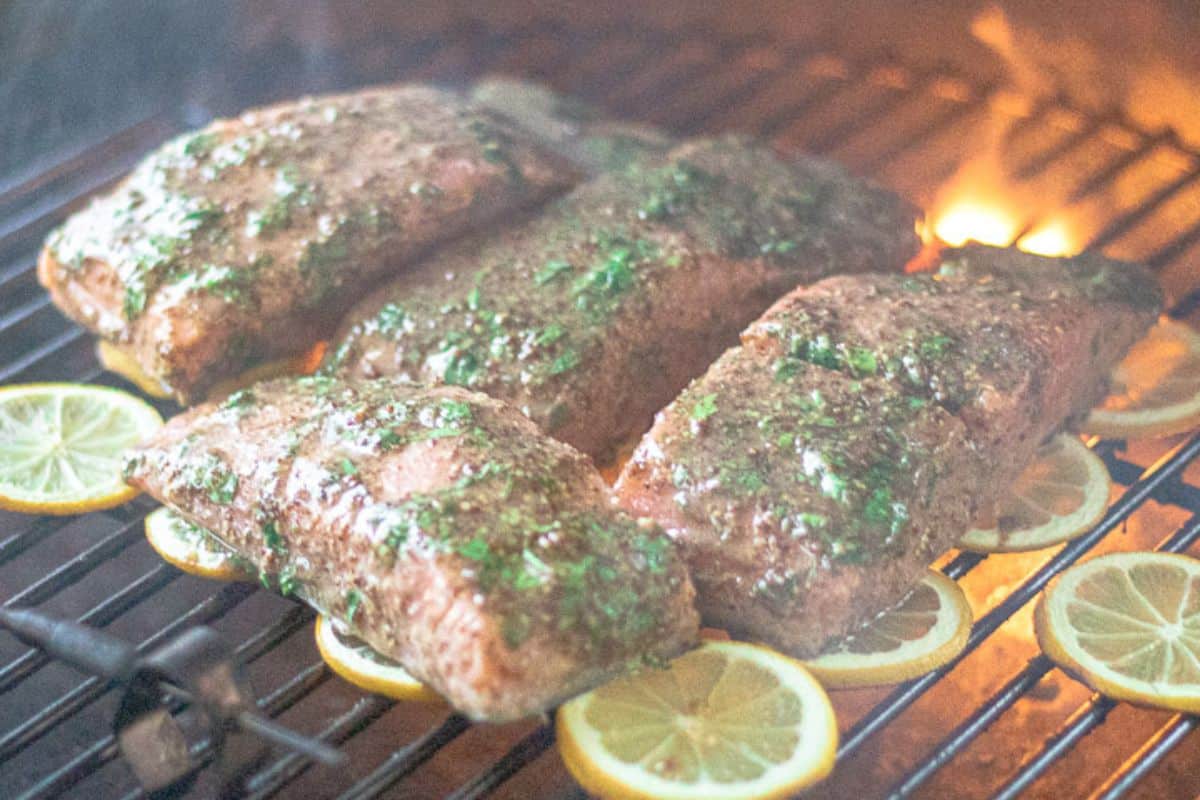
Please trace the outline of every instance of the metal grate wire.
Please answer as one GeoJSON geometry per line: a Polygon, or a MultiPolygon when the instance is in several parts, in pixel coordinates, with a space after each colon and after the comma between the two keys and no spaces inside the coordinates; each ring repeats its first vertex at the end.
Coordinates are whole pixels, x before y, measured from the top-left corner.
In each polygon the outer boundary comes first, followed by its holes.
{"type": "MultiPolygon", "coordinates": [[[[389,53],[384,75],[351,59],[337,65],[329,87],[403,78],[457,83],[496,68],[542,77],[624,115],[641,117],[692,134],[728,129],[750,130],[792,146],[837,156],[851,150],[850,167],[885,179],[904,160],[920,154],[986,109],[998,86],[973,82],[946,69],[913,72],[884,54],[846,59],[814,42],[779,43],[760,37],[728,38],[701,29],[631,31],[620,27],[579,30],[548,21],[513,29],[491,30],[470,22],[413,43],[369,42],[361,51],[389,53]],[[892,120],[917,109],[917,124],[891,137],[892,120]],[[963,89],[933,100],[945,80],[963,89]],[[828,125],[813,124],[829,111],[837,111],[828,125]],[[550,45],[530,51],[532,40],[550,45]]],[[[95,363],[89,336],[57,315],[36,287],[33,262],[37,244],[49,229],[96,191],[108,186],[149,148],[182,127],[182,121],[162,114],[82,150],[21,182],[0,187],[0,382],[48,379],[112,382],[95,363]]],[[[845,734],[838,758],[848,760],[910,708],[1029,602],[1053,577],[1111,535],[1149,500],[1182,506],[1196,515],[1160,544],[1163,550],[1182,551],[1200,536],[1200,492],[1181,478],[1200,453],[1197,434],[1145,469],[1121,457],[1119,442],[1092,443],[1124,490],[1093,530],[1058,551],[975,623],[965,653],[953,664],[898,687],[863,715],[845,734]]],[[[1009,170],[1014,180],[1031,180],[1116,126],[1136,142],[1111,161],[1079,175],[1062,207],[1078,207],[1111,187],[1167,147],[1192,164],[1131,208],[1116,211],[1088,241],[1095,249],[1117,244],[1200,180],[1200,158],[1168,131],[1145,132],[1116,113],[1082,117],[1083,123],[1009,170]]],[[[142,499],[106,516],[116,527],[7,598],[9,605],[46,604],[140,545],[142,520],[154,505],[142,499]]],[[[917,760],[890,792],[899,798],[915,792],[1026,695],[1054,666],[1038,655],[917,760]]],[[[450,714],[343,785],[341,799],[380,797],[473,729],[461,715],[450,714]]],[[[41,739],[64,726],[80,725],[79,714],[105,696],[109,686],[86,678],[0,732],[0,764],[44,744],[41,739]]],[[[1051,737],[1036,743],[996,796],[1016,797],[1103,722],[1116,704],[1097,696],[1078,708],[1051,737]]],[[[19,789],[23,798],[60,797],[118,758],[111,734],[98,729],[85,731],[91,739],[67,757],[43,750],[48,766],[19,789]]],[[[553,727],[543,724],[512,739],[509,749],[452,790],[457,800],[487,796],[541,757],[554,743],[553,727]]],[[[1105,799],[1124,795],[1166,758],[1197,727],[1197,717],[1176,715],[1136,750],[1094,793],[1105,799]]],[[[169,565],[156,564],[88,607],[77,618],[90,624],[109,625],[188,579],[169,565]]],[[[149,648],[189,625],[219,620],[247,603],[257,590],[237,584],[217,589],[144,639],[139,646],[149,648]]],[[[395,702],[361,694],[348,708],[326,718],[321,737],[346,747],[373,736],[374,726],[396,706],[395,702]]],[[[9,523],[0,545],[0,568],[19,564],[80,520],[21,517],[9,523]]],[[[259,704],[275,716],[301,705],[329,680],[330,673],[309,651],[309,660],[270,687],[259,704]]],[[[238,652],[250,663],[266,658],[313,618],[309,610],[294,606],[242,641],[238,652]]],[[[312,765],[290,754],[266,765],[249,784],[254,798],[276,795],[296,784],[312,765]]],[[[1200,210],[1177,234],[1141,257],[1160,271],[1186,257],[1200,239],[1200,210]]],[[[0,666],[0,698],[16,693],[48,667],[42,655],[26,650],[0,666]]],[[[1066,101],[1051,97],[1013,125],[1009,137],[1022,137],[1066,101]]],[[[311,87],[251,85],[237,101],[246,105],[311,87]]],[[[946,575],[961,579],[986,560],[964,552],[945,566],[946,575]]],[[[1200,305],[1200,286],[1180,296],[1171,313],[1184,316],[1200,305]]],[[[139,797],[128,782],[111,796],[139,797]]],[[[949,177],[952,159],[929,182],[949,177]]],[[[1037,217],[1025,221],[1022,236],[1042,221],[1037,217]]],[[[212,757],[202,743],[198,756],[212,757]]]]}

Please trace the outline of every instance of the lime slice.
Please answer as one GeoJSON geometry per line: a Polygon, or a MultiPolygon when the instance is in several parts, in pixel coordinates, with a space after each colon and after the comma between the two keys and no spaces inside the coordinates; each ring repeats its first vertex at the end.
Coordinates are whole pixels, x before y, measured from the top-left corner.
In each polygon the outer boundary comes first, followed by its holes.
{"type": "Polygon", "coordinates": [[[1102,694],[1137,704],[1190,713],[1200,713],[1200,561],[1180,554],[1130,552],[1101,556],[1068,569],[1043,595],[1035,611],[1035,628],[1040,646],[1051,660],[1102,694]]]}
{"type": "Polygon", "coordinates": [[[827,696],[801,663],[759,646],[744,643],[711,641],[673,661],[666,670],[650,670],[620,679],[569,701],[558,710],[557,727],[561,754],[569,770],[588,792],[606,798],[668,798],[675,800],[787,797],[824,778],[833,767],[838,738],[836,721],[827,696]]]}
{"type": "Polygon", "coordinates": [[[1008,494],[997,506],[997,527],[970,530],[958,544],[961,549],[986,553],[1032,551],[1059,544],[1089,530],[1103,515],[1107,507],[1112,482],[1103,461],[1073,436],[1061,433],[1041,448],[1036,461],[1026,469],[1008,494]]]}
{"type": "Polygon", "coordinates": [[[30,384],[0,388],[0,508],[32,514],[74,514],[121,505],[137,495],[138,490],[125,484],[121,472],[123,453],[162,425],[162,419],[152,407],[128,393],[103,387],[73,384],[30,384]]]}
{"type": "Polygon", "coordinates": [[[970,606],[958,584],[938,571],[931,570],[901,604],[881,615],[857,632],[805,664],[826,688],[846,688],[894,684],[919,676],[950,661],[961,652],[968,639],[973,621],[970,606]]]}

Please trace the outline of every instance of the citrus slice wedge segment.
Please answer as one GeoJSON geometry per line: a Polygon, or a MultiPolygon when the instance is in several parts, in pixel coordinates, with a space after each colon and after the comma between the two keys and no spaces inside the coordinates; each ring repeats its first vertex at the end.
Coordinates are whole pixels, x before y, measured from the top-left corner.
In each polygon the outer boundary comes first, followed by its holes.
{"type": "Polygon", "coordinates": [[[997,508],[997,527],[970,530],[958,544],[961,549],[984,553],[1023,552],[1041,549],[1062,543],[1090,529],[1103,515],[1107,507],[1111,488],[1111,479],[1102,460],[1073,436],[1061,433],[1042,446],[1035,462],[1025,470],[997,508]]]}
{"type": "Polygon", "coordinates": [[[123,391],[93,385],[48,383],[10,386],[0,389],[0,508],[27,513],[61,515],[75,514],[117,506],[135,497],[140,492],[123,481],[121,469],[123,453],[163,424],[159,413],[143,401],[123,391]]]}
{"type": "Polygon", "coordinates": [[[838,738],[836,721],[828,697],[801,663],[763,647],[746,643],[709,641],[671,662],[666,670],[649,670],[622,678],[569,701],[558,710],[557,727],[561,755],[570,772],[589,793],[606,798],[657,798],[671,800],[775,798],[789,796],[824,778],[833,767],[838,738]]]}
{"type": "Polygon", "coordinates": [[[1111,393],[1085,420],[1082,427],[1085,432],[1109,438],[1134,438],[1167,436],[1188,431],[1200,425],[1200,334],[1184,323],[1163,319],[1146,336],[1134,346],[1111,375],[1111,393]]]}
{"type": "Polygon", "coordinates": [[[882,614],[857,632],[805,663],[808,668],[823,685],[831,689],[889,685],[917,677],[949,662],[961,652],[969,636],[973,619],[968,601],[957,583],[939,572],[931,570],[898,606],[882,614]]]}
{"type": "Polygon", "coordinates": [[[1034,616],[1036,636],[1045,654],[1059,666],[1105,696],[1137,704],[1188,713],[1200,713],[1200,560],[1169,553],[1126,552],[1103,555],[1068,569],[1039,599],[1034,616]]]}
{"type": "Polygon", "coordinates": [[[250,564],[227,547],[206,530],[190,522],[167,508],[160,508],[148,514],[145,520],[145,533],[152,548],[165,560],[184,572],[209,579],[232,581],[255,581],[257,573],[250,564]]]}
{"type": "Polygon", "coordinates": [[[319,616],[316,622],[314,634],[317,647],[326,664],[337,674],[348,682],[362,689],[394,699],[428,702],[437,702],[441,700],[438,694],[415,679],[397,663],[380,655],[358,639],[337,630],[337,624],[324,616],[319,616]]]}

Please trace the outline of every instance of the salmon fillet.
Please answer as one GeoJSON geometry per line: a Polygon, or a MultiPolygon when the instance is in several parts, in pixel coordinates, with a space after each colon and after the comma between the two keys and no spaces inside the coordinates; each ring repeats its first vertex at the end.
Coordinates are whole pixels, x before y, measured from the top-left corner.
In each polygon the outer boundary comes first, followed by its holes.
{"type": "Polygon", "coordinates": [[[614,486],[619,504],[633,515],[655,519],[679,545],[689,564],[703,621],[806,658],[903,599],[933,559],[951,547],[1031,460],[1040,441],[1089,409],[1103,394],[1106,377],[1128,348],[1151,326],[1161,307],[1161,294],[1146,269],[1089,255],[1060,261],[994,248],[976,247],[949,252],[936,275],[867,275],[832,278],[784,297],[743,335],[743,345],[728,352],[660,414],[614,486]]]}
{"type": "Polygon", "coordinates": [[[411,85],[302,100],[251,111],[171,141],[146,159],[117,189],[74,216],[50,236],[39,260],[38,277],[63,312],[116,346],[185,403],[200,399],[213,384],[260,362],[298,355],[331,333],[343,311],[369,287],[413,261],[432,246],[534,204],[576,182],[577,170],[502,117],[441,90],[411,85]]]}
{"type": "Polygon", "coordinates": [[[604,117],[595,107],[571,97],[560,95],[542,85],[496,75],[479,81],[470,92],[471,100],[505,117],[547,146],[590,174],[623,169],[635,162],[657,155],[662,156],[677,143],[664,132],[652,126],[604,117]]]}
{"type": "Polygon", "coordinates": [[[468,240],[436,253],[418,270],[401,276],[354,308],[334,338],[324,368],[328,373],[354,377],[400,376],[419,381],[463,385],[515,404],[548,433],[603,461],[645,430],[656,412],[738,338],[736,334],[787,290],[834,273],[901,267],[919,248],[914,231],[915,210],[887,192],[852,178],[828,162],[807,158],[789,160],[745,139],[730,137],[684,143],[664,160],[657,156],[596,177],[541,210],[536,217],[492,236],[468,240]]]}
{"type": "Polygon", "coordinates": [[[351,384],[321,376],[263,383],[177,416],[127,459],[127,479],[209,532],[259,569],[267,583],[346,623],[349,630],[447,698],[456,708],[476,719],[507,720],[534,714],[633,666],[673,656],[696,641],[698,620],[685,567],[661,530],[612,508],[605,484],[586,457],[540,433],[521,413],[485,396],[455,387],[425,388],[388,380],[351,384]]]}

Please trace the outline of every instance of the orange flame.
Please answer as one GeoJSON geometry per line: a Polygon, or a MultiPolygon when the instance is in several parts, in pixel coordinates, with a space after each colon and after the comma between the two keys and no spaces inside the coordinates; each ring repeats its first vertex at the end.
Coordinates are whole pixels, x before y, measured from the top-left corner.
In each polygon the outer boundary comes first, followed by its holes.
{"type": "MultiPolygon", "coordinates": [[[[1026,251],[1049,256],[1072,255],[1081,249],[1080,237],[1065,218],[1050,218],[1027,230],[1030,223],[1051,205],[1046,198],[1010,179],[1004,163],[1003,144],[1006,133],[1023,108],[1027,112],[1028,102],[1013,102],[1013,96],[997,96],[984,129],[980,133],[978,150],[962,164],[956,173],[936,194],[924,232],[927,243],[955,246],[976,242],[996,246],[1014,246],[1026,251]]],[[[998,52],[1008,63],[1019,101],[1026,101],[1046,91],[1047,83],[1040,75],[1035,64],[1023,57],[1015,43],[1013,32],[1002,10],[993,6],[979,15],[971,28],[975,36],[998,52]]]]}

